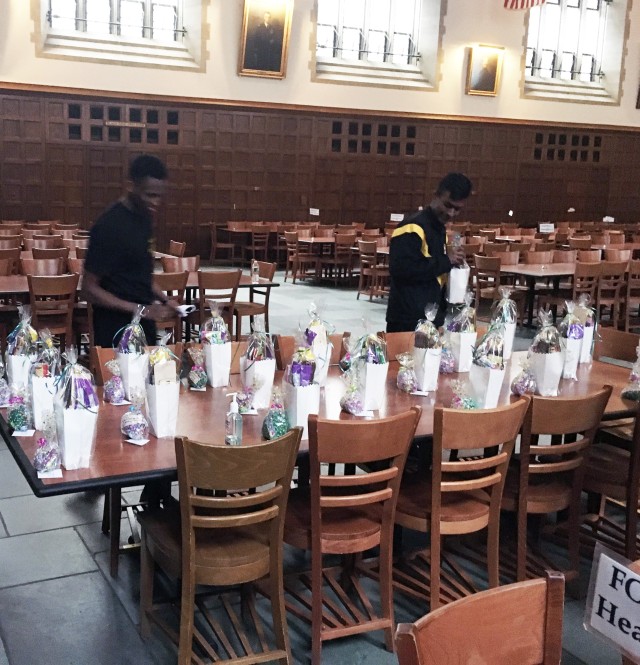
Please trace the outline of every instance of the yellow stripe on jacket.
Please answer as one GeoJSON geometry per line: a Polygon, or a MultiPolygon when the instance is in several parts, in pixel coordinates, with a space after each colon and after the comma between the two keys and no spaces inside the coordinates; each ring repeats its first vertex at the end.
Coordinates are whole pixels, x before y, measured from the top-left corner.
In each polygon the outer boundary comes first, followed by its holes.
{"type": "MultiPolygon", "coordinates": [[[[406,233],[416,233],[421,240],[421,252],[426,259],[431,257],[424,232],[424,231],[420,225],[411,223],[397,228],[393,231],[392,238],[398,237],[406,233]]],[[[444,273],[439,275],[437,279],[440,285],[443,286],[447,281],[448,274],[444,273]]],[[[446,250],[446,244],[445,246],[445,252],[446,250]]]]}

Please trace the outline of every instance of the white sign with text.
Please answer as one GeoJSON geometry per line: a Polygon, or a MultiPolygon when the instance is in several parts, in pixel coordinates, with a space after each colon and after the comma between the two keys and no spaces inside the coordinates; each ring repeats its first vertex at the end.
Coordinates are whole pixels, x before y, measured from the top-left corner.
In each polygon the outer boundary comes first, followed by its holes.
{"type": "Polygon", "coordinates": [[[310,208],[309,211],[309,215],[314,216],[319,216],[320,214],[320,210],[317,208],[310,208]]]}

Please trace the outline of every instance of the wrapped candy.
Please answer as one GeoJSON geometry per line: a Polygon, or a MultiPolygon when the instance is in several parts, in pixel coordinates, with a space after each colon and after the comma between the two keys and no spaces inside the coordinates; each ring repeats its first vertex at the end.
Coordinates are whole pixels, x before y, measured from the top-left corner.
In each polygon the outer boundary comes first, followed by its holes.
{"type": "Polygon", "coordinates": [[[346,392],[340,400],[340,406],[344,411],[353,415],[359,415],[363,413],[364,409],[364,404],[360,387],[359,371],[357,366],[355,366],[342,376],[347,386],[346,392]]]}
{"type": "Polygon", "coordinates": [[[519,396],[530,394],[532,395],[537,392],[537,386],[535,377],[531,369],[528,358],[523,358],[520,362],[520,371],[513,380],[511,384],[511,390],[512,394],[519,396]]]}
{"type": "Polygon", "coordinates": [[[477,409],[478,405],[474,398],[469,394],[468,390],[463,381],[457,380],[452,383],[452,388],[453,394],[451,404],[451,408],[470,410],[477,409]]]}
{"type": "Polygon", "coordinates": [[[144,305],[138,305],[131,322],[122,329],[122,334],[118,343],[116,353],[120,366],[122,379],[127,399],[131,400],[131,392],[139,387],[144,387],[148,372],[148,355],[146,347],[147,341],[141,322],[145,309],[144,305]]]}
{"type": "Polygon", "coordinates": [[[352,357],[357,340],[353,335],[347,335],[343,338],[342,342],[344,350],[344,353],[339,362],[339,367],[341,371],[346,372],[350,369],[352,361],[352,357]]]}
{"type": "Polygon", "coordinates": [[[386,342],[376,334],[371,333],[360,338],[356,345],[355,358],[352,358],[352,362],[357,359],[363,361],[367,364],[378,365],[383,365],[387,363],[387,359],[386,342]]]}
{"type": "Polygon", "coordinates": [[[7,417],[7,421],[10,427],[15,431],[23,432],[31,429],[32,421],[31,411],[29,407],[28,391],[25,387],[13,386],[11,391],[11,395],[9,399],[9,403],[7,417]]]}
{"type": "Polygon", "coordinates": [[[265,439],[269,440],[280,437],[287,433],[290,427],[284,405],[283,397],[281,392],[278,388],[274,388],[272,392],[271,403],[266,416],[263,422],[262,431],[262,435],[265,439]]]}
{"type": "Polygon", "coordinates": [[[204,350],[205,366],[209,384],[213,387],[224,387],[228,385],[231,365],[231,340],[227,326],[220,312],[220,308],[217,302],[213,300],[208,301],[211,312],[211,316],[200,329],[200,340],[204,350]]]}
{"type": "Polygon", "coordinates": [[[432,391],[437,389],[442,353],[442,341],[439,333],[433,322],[437,314],[438,308],[436,304],[429,304],[425,309],[426,319],[418,322],[414,335],[413,359],[418,390],[425,392],[432,391]]]}
{"type": "Polygon", "coordinates": [[[242,390],[236,394],[236,400],[238,404],[239,409],[239,413],[246,413],[250,412],[253,408],[253,401],[255,392],[252,386],[247,386],[243,385],[242,390]]]}
{"type": "Polygon", "coordinates": [[[565,340],[565,357],[562,378],[571,379],[577,380],[577,369],[579,362],[584,334],[584,326],[581,320],[575,313],[576,304],[571,301],[566,301],[566,314],[558,328],[562,338],[565,340]]]}
{"type": "Polygon", "coordinates": [[[187,350],[192,362],[192,366],[188,375],[189,385],[196,390],[201,390],[207,387],[207,375],[205,367],[204,352],[202,348],[198,347],[192,347],[187,350]]]}
{"type": "Polygon", "coordinates": [[[303,426],[303,437],[306,437],[308,418],[310,414],[315,414],[319,413],[320,397],[320,385],[314,379],[316,368],[316,359],[311,347],[302,345],[294,352],[291,362],[288,366],[285,375],[283,388],[287,415],[288,419],[292,426],[303,426]]]}
{"type": "Polygon", "coordinates": [[[221,311],[219,304],[214,300],[207,300],[211,313],[211,317],[204,322],[200,329],[199,336],[201,344],[220,345],[229,343],[231,340],[227,325],[220,313],[221,311]]]}
{"type": "Polygon", "coordinates": [[[99,402],[93,377],[90,371],[78,363],[76,349],[72,346],[63,354],[67,363],[58,381],[58,391],[57,396],[61,399],[64,409],[85,410],[83,409],[98,410],[99,402]]]}
{"type": "Polygon", "coordinates": [[[455,372],[455,359],[451,347],[451,342],[450,333],[445,332],[442,343],[442,348],[439,369],[439,374],[450,374],[455,372]]]}
{"type": "Polygon", "coordinates": [[[426,305],[425,312],[425,319],[419,321],[414,333],[414,348],[419,349],[442,349],[442,342],[440,334],[433,323],[438,313],[438,306],[435,304],[426,305]]]}
{"type": "Polygon", "coordinates": [[[457,314],[447,323],[446,328],[450,335],[449,339],[451,351],[454,359],[454,367],[456,372],[469,372],[471,365],[473,350],[476,340],[476,315],[475,308],[471,307],[473,296],[472,292],[467,292],[463,306],[457,314]]]}
{"type": "Polygon", "coordinates": [[[140,408],[140,404],[130,406],[128,410],[124,413],[121,419],[121,433],[127,438],[135,441],[146,440],[149,436],[149,425],[145,417],[140,408]]]}
{"type": "Polygon", "coordinates": [[[61,456],[56,433],[55,419],[53,411],[48,411],[44,417],[44,423],[42,428],[43,436],[38,439],[36,452],[33,461],[33,466],[38,473],[47,473],[59,469],[61,465],[61,456]]]}
{"type": "Polygon", "coordinates": [[[147,340],[141,322],[145,309],[145,305],[138,305],[130,323],[122,329],[122,333],[117,346],[117,352],[125,354],[143,354],[146,352],[147,340]]]}
{"type": "MultiPolygon", "coordinates": [[[[460,265],[453,266],[448,276],[446,290],[447,288],[446,298],[449,303],[454,304],[458,304],[464,302],[465,296],[468,286],[470,275],[470,268],[465,259],[460,265]]],[[[453,239],[451,244],[455,247],[462,247],[462,239],[460,234],[456,234],[453,239]]]]}
{"type": "Polygon", "coordinates": [[[330,335],[335,329],[322,319],[320,307],[311,302],[308,312],[310,320],[304,332],[305,340],[307,344],[312,349],[316,359],[316,382],[320,385],[324,385],[326,379],[331,357],[332,347],[333,346],[330,340],[330,335]]]}
{"type": "Polygon", "coordinates": [[[252,387],[254,391],[253,406],[258,409],[269,407],[275,372],[275,354],[271,336],[264,329],[264,316],[255,317],[252,335],[249,336],[246,351],[240,360],[241,378],[243,385],[252,387]]]}
{"type": "Polygon", "coordinates": [[[414,368],[414,356],[410,353],[406,352],[397,355],[396,358],[398,361],[400,366],[397,376],[397,386],[401,391],[409,393],[415,392],[418,388],[418,382],[414,368]]]}
{"type": "Polygon", "coordinates": [[[510,298],[512,291],[512,287],[508,286],[499,286],[500,299],[494,306],[492,310],[491,322],[499,322],[503,324],[505,329],[503,355],[504,359],[508,360],[511,356],[518,318],[518,312],[516,302],[510,298]]]}
{"type": "Polygon", "coordinates": [[[493,322],[474,350],[469,379],[476,402],[483,408],[493,408],[497,406],[505,373],[503,353],[504,345],[504,324],[500,322],[493,322]]]}
{"type": "Polygon", "coordinates": [[[383,403],[386,389],[386,380],[388,372],[388,367],[386,343],[383,339],[373,333],[365,335],[358,340],[352,359],[352,365],[358,365],[358,374],[361,384],[361,393],[365,411],[381,409],[383,403]]]}
{"type": "Polygon", "coordinates": [[[532,372],[536,379],[538,394],[545,396],[557,396],[559,384],[564,364],[564,354],[561,337],[557,329],[552,322],[552,312],[541,310],[538,315],[540,329],[534,338],[529,351],[529,359],[532,372]]]}
{"type": "Polygon", "coordinates": [[[631,369],[628,384],[623,389],[621,393],[622,398],[640,402],[640,343],[636,350],[637,357],[631,369]]]}
{"type": "Polygon", "coordinates": [[[33,418],[35,429],[42,430],[45,413],[53,411],[54,382],[61,372],[61,359],[59,350],[54,344],[51,334],[48,329],[42,329],[40,333],[40,342],[38,356],[31,368],[31,391],[33,418]]]}
{"type": "Polygon", "coordinates": [[[7,377],[9,385],[29,386],[31,364],[36,359],[38,334],[31,325],[31,315],[29,306],[18,305],[18,310],[20,321],[7,338],[6,361],[7,377]]]}
{"type": "Polygon", "coordinates": [[[294,353],[290,364],[287,369],[285,380],[292,385],[302,387],[311,385],[314,381],[316,369],[316,358],[311,347],[300,346],[294,353]]]}
{"type": "Polygon", "coordinates": [[[45,377],[50,376],[58,376],[62,371],[60,351],[55,345],[51,333],[47,328],[40,331],[40,348],[32,370],[36,375],[45,377]]]}
{"type": "Polygon", "coordinates": [[[112,404],[122,404],[125,400],[125,393],[121,375],[120,365],[116,359],[105,362],[105,367],[113,375],[104,384],[103,393],[105,401],[112,404]]]}
{"type": "Polygon", "coordinates": [[[575,315],[583,325],[583,337],[581,346],[579,363],[590,363],[592,359],[595,329],[597,324],[595,309],[590,306],[590,296],[587,292],[579,295],[578,302],[574,310],[575,315]]]}

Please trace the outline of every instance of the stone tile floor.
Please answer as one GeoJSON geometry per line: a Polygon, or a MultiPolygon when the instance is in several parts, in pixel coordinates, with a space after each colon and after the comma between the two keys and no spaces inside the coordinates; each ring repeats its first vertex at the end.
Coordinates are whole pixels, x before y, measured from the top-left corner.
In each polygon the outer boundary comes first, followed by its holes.
{"type": "MultiPolygon", "coordinates": [[[[113,580],[108,573],[108,539],[101,534],[102,495],[88,493],[40,499],[34,497],[4,443],[0,440],[0,665],[168,665],[176,660],[173,650],[156,634],[146,643],[138,635],[138,590],[139,562],[136,550],[121,556],[119,577],[113,580]]],[[[357,300],[354,289],[334,289],[299,283],[282,283],[283,273],[277,273],[281,286],[273,290],[271,302],[271,331],[290,335],[306,322],[309,302],[324,305],[325,317],[339,330],[360,331],[364,317],[370,330],[383,330],[386,302],[357,300]]],[[[572,665],[619,665],[620,659],[612,650],[584,631],[582,624],[584,601],[567,597],[565,607],[564,650],[563,664],[572,665]]],[[[343,639],[327,645],[323,651],[323,662],[336,664],[370,663],[380,665],[396,663],[395,657],[384,650],[381,634],[343,639]]],[[[308,644],[306,627],[291,619],[290,628],[295,663],[307,662],[308,644]]],[[[415,620],[422,612],[413,602],[398,596],[396,602],[399,621],[415,620]]],[[[518,348],[527,348],[529,331],[518,338],[518,348]]],[[[288,550],[286,558],[300,564],[301,554],[288,550]]],[[[588,579],[589,562],[585,561],[582,579],[588,579]]],[[[138,498],[139,489],[131,489],[132,499],[138,498]]],[[[123,521],[123,533],[126,538],[126,525],[123,521]]]]}

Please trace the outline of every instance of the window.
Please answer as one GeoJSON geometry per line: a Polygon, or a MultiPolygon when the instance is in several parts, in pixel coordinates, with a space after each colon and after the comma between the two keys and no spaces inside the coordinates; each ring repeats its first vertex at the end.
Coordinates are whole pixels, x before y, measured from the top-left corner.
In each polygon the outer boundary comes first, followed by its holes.
{"type": "Polygon", "coordinates": [[[183,69],[202,69],[204,60],[203,25],[206,0],[119,0],[40,0],[42,21],[36,24],[36,43],[39,48],[39,55],[47,57],[74,57],[101,62],[127,62],[144,66],[164,66],[183,69]]]}
{"type": "Polygon", "coordinates": [[[529,92],[538,93],[553,87],[556,93],[579,97],[581,101],[598,101],[604,103],[613,103],[618,95],[623,49],[626,0],[546,0],[544,5],[531,9],[529,15],[525,64],[525,94],[529,92]]]}
{"type": "Polygon", "coordinates": [[[431,82],[436,80],[435,72],[442,20],[441,0],[316,0],[316,34],[315,55],[317,80],[327,79],[331,81],[407,87],[434,87],[431,82]]]}

